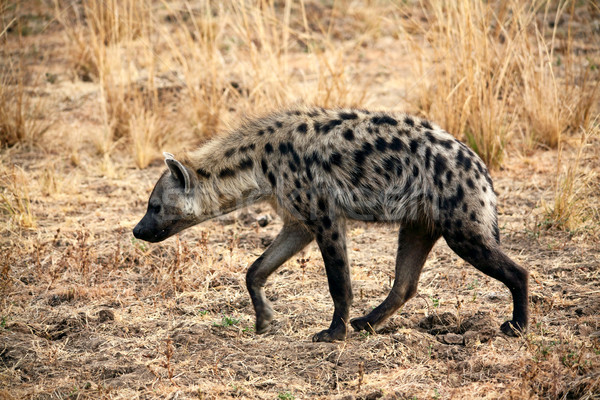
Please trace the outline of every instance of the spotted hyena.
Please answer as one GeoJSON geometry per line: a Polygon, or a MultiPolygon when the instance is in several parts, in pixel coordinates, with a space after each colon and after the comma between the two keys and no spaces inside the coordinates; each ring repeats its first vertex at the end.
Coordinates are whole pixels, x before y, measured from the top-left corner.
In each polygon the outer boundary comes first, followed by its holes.
{"type": "Polygon", "coordinates": [[[217,138],[180,160],[167,153],[165,161],[169,169],[158,181],[149,199],[147,212],[133,231],[135,237],[152,242],[161,241],[188,227],[258,201],[268,201],[284,221],[283,228],[272,244],[252,265],[247,272],[247,286],[256,312],[256,333],[265,333],[274,315],[263,288],[268,277],[287,260],[313,240],[317,242],[323,258],[334,307],[333,319],[329,328],[314,335],[313,341],[345,340],[350,306],[353,299],[346,245],[346,219],[400,224],[394,284],[387,298],[367,315],[350,320],[353,329],[373,331],[416,293],[419,276],[427,256],[435,243],[442,235],[451,249],[482,272],[501,281],[510,289],[513,299],[513,318],[500,326],[503,332],[512,336],[526,328],[528,319],[528,272],[509,258],[500,248],[495,192],[488,171],[479,157],[465,145],[431,122],[401,113],[373,112],[352,109],[330,110],[317,108],[280,112],[245,123],[235,131],[217,138]]]}

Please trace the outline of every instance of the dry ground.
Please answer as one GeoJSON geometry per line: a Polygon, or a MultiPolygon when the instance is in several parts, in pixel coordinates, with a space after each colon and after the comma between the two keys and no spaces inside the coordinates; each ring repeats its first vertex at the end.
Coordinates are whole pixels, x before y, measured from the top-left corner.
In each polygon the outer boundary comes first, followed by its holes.
{"type": "MultiPolygon", "coordinates": [[[[30,45],[45,46],[50,56],[31,63],[32,70],[51,79],[36,82],[36,94],[51,111],[52,126],[38,143],[4,148],[0,153],[4,205],[29,204],[29,212],[5,212],[1,215],[0,262],[0,399],[260,398],[265,399],[329,398],[333,399],[582,398],[600,400],[600,242],[597,221],[570,232],[548,229],[546,205],[553,202],[559,152],[540,148],[522,150],[519,143],[508,146],[503,167],[492,172],[499,198],[501,239],[508,254],[531,272],[531,327],[523,337],[509,338],[500,333],[499,326],[512,314],[509,290],[459,259],[442,240],[435,246],[424,268],[417,297],[408,302],[377,335],[352,332],[344,343],[311,343],[311,335],[328,325],[333,307],[328,293],[322,260],[314,243],[275,273],[265,288],[276,312],[273,328],[261,337],[253,332],[254,314],[245,287],[245,272],[276,235],[282,224],[266,205],[257,205],[196,227],[160,244],[149,244],[134,240],[130,231],[145,211],[147,196],[164,167],[160,159],[139,170],[121,141],[109,155],[99,156],[90,136],[100,131],[98,84],[71,77],[59,50],[63,39],[57,26],[28,38],[30,45]]],[[[351,316],[363,315],[382,300],[391,288],[397,227],[350,222],[348,232],[355,300],[351,316]]],[[[406,49],[392,37],[382,34],[365,48],[354,66],[371,91],[366,106],[373,108],[407,107],[408,78],[390,70],[406,71],[406,49]]],[[[580,160],[593,179],[584,201],[596,209],[599,200],[600,140],[592,137],[580,160]]],[[[578,148],[567,145],[561,159],[572,159],[578,148]]]]}

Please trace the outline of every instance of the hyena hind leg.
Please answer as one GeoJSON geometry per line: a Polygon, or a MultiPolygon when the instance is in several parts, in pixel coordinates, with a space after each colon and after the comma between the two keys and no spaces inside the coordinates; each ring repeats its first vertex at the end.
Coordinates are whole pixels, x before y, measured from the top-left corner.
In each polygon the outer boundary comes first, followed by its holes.
{"type": "Polygon", "coordinates": [[[273,312],[269,302],[265,295],[264,286],[268,277],[288,259],[301,250],[313,240],[314,235],[302,225],[298,223],[285,223],[281,231],[272,243],[262,255],[252,264],[247,273],[246,284],[255,310],[256,318],[256,333],[260,334],[265,332],[273,317],[273,312]]]}
{"type": "Polygon", "coordinates": [[[495,239],[490,237],[488,241],[489,245],[482,243],[482,240],[460,241],[450,235],[444,236],[450,248],[466,261],[485,274],[502,282],[508,287],[512,295],[513,301],[513,316],[512,320],[504,322],[501,327],[501,331],[507,335],[512,336],[517,336],[519,332],[525,332],[528,322],[528,271],[517,264],[504,253],[495,239]]]}
{"type": "Polygon", "coordinates": [[[350,321],[354,329],[358,331],[365,330],[371,333],[408,300],[416,294],[418,283],[422,268],[431,249],[440,235],[432,234],[425,229],[418,227],[408,226],[401,228],[399,234],[394,283],[390,293],[384,301],[367,315],[350,321]]]}

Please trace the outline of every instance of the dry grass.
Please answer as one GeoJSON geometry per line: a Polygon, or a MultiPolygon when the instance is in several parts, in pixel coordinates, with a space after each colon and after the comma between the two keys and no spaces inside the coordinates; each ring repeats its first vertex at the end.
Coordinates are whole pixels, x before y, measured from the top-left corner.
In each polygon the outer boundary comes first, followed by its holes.
{"type": "Polygon", "coordinates": [[[581,34],[598,39],[598,33],[589,28],[589,18],[581,8],[575,9],[575,2],[562,2],[558,8],[551,8],[552,2],[500,2],[488,4],[482,1],[460,1],[456,2],[436,2],[422,8],[422,13],[402,21],[411,50],[418,55],[416,92],[418,105],[425,115],[441,122],[449,131],[462,136],[491,167],[501,165],[505,147],[516,130],[525,132],[523,142],[526,146],[558,146],[562,134],[587,129],[600,101],[597,58],[581,57],[576,50],[588,51],[587,43],[581,43],[581,34]],[[566,8],[570,10],[568,22],[564,21],[566,8]],[[579,27],[577,39],[573,33],[574,25],[579,27]],[[422,37],[413,35],[414,30],[424,33],[422,37]],[[548,25],[555,26],[549,32],[548,25]]]}
{"type": "MultiPolygon", "coordinates": [[[[9,167],[3,165],[0,171],[0,211],[7,219],[7,221],[19,227],[28,228],[36,228],[36,221],[35,217],[32,213],[31,204],[28,188],[31,183],[22,169],[13,165],[9,167]]],[[[11,227],[8,223],[6,228],[10,229],[11,227]]]]}
{"type": "Polygon", "coordinates": [[[546,227],[553,227],[568,230],[593,231],[597,229],[598,213],[598,207],[594,204],[589,204],[589,193],[598,190],[598,179],[597,172],[586,166],[584,154],[591,158],[595,156],[593,152],[586,151],[591,143],[596,143],[600,127],[597,120],[588,130],[584,130],[575,145],[575,153],[565,162],[565,153],[562,144],[559,150],[557,165],[554,201],[550,205],[546,205],[546,227]]]}
{"type": "MultiPolygon", "coordinates": [[[[599,153],[598,122],[599,84],[598,11],[595,3],[494,1],[422,2],[285,0],[169,2],[103,1],[55,2],[0,2],[0,130],[3,142],[0,157],[0,398],[96,398],[119,399],[152,398],[372,398],[480,398],[597,399],[600,391],[600,335],[598,291],[600,272],[599,153]],[[501,239],[510,256],[531,271],[531,328],[524,337],[509,340],[497,330],[510,313],[510,295],[503,286],[465,264],[441,242],[436,245],[424,269],[418,294],[376,335],[352,333],[345,343],[310,343],[311,335],[328,324],[332,308],[320,254],[313,244],[274,275],[265,288],[277,311],[273,330],[261,337],[253,333],[254,313],[244,285],[246,269],[275,237],[282,224],[263,204],[201,225],[160,244],[136,241],[129,231],[144,211],[148,194],[164,167],[157,160],[161,152],[189,149],[246,116],[304,103],[335,107],[404,108],[421,112],[474,147],[492,167],[499,199],[501,239]]],[[[378,304],[390,290],[396,229],[352,222],[348,229],[355,297],[352,316],[362,315],[378,304]]]]}

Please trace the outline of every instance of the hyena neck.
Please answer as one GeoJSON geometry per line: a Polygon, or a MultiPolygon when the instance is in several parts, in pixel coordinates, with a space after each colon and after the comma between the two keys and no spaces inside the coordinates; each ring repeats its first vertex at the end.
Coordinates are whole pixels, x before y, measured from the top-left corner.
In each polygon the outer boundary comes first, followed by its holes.
{"type": "Polygon", "coordinates": [[[229,135],[215,139],[211,141],[186,157],[185,162],[188,167],[195,172],[198,179],[198,183],[195,197],[197,214],[199,218],[203,220],[222,215],[243,207],[268,198],[270,193],[261,186],[257,173],[257,166],[254,144],[250,143],[238,131],[229,135]]]}

